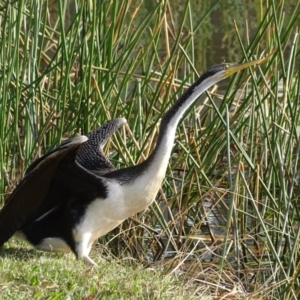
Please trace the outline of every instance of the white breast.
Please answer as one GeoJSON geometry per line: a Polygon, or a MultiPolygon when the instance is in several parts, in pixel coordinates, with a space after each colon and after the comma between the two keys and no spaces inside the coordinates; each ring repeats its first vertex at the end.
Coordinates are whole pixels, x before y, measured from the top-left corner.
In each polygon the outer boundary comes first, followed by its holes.
{"type": "Polygon", "coordinates": [[[142,178],[136,180],[133,184],[121,185],[116,181],[112,180],[107,183],[108,191],[108,195],[106,199],[99,198],[95,200],[87,207],[86,212],[81,222],[79,223],[74,231],[75,240],[80,241],[81,237],[90,235],[89,246],[97,239],[110,231],[116,227],[126,219],[132,215],[148,207],[154,199],[161,184],[161,180],[155,184],[149,180],[142,178]]]}

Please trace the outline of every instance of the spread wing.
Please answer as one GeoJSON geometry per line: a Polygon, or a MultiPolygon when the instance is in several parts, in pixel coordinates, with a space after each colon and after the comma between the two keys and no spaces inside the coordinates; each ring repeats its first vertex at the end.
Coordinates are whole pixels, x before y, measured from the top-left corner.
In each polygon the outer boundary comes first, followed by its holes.
{"type": "Polygon", "coordinates": [[[101,178],[96,176],[76,163],[75,160],[78,150],[83,143],[87,140],[87,136],[79,136],[64,142],[57,148],[32,163],[27,170],[24,177],[7,200],[3,208],[0,212],[0,246],[4,243],[29,220],[40,215],[61,204],[60,202],[64,201],[64,195],[69,196],[70,192],[80,195],[86,189],[91,192],[89,193],[103,195],[106,189],[101,178]]]}
{"type": "Polygon", "coordinates": [[[96,174],[103,174],[115,169],[102,150],[104,145],[114,132],[122,125],[126,123],[125,118],[119,118],[109,121],[97,129],[91,132],[86,136],[81,136],[65,141],[55,149],[44,156],[34,161],[27,169],[24,177],[7,200],[4,206],[0,212],[0,246],[4,244],[16,231],[26,224],[42,216],[54,208],[75,198],[79,198],[87,205],[91,201],[97,197],[106,197],[106,185],[103,179],[96,174]]]}
{"type": "Polygon", "coordinates": [[[103,153],[103,147],[107,141],[118,128],[126,123],[126,119],[122,118],[117,118],[107,122],[100,127],[93,131],[87,134],[88,141],[83,144],[80,148],[77,154],[76,158],[76,162],[78,163],[86,169],[92,171],[97,174],[103,174],[110,171],[114,170],[115,168],[113,165],[103,153]]]}

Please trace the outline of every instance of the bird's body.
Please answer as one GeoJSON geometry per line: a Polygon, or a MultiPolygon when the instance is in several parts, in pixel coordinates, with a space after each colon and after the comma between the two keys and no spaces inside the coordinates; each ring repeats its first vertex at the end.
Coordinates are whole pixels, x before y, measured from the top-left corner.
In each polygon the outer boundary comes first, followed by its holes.
{"type": "Polygon", "coordinates": [[[93,242],[116,227],[125,219],[149,206],[155,198],[165,176],[174,141],[177,126],[184,113],[207,88],[241,69],[261,61],[257,61],[231,67],[226,64],[215,66],[204,73],[177,101],[167,112],[162,119],[156,147],[149,157],[141,164],[122,169],[116,170],[103,153],[101,149],[107,140],[126,120],[121,118],[109,121],[101,127],[85,136],[76,137],[63,143],[56,149],[32,163],[26,172],[23,179],[16,188],[0,212],[0,247],[13,235],[26,240],[38,249],[49,251],[73,251],[76,256],[83,259],[87,264],[96,265],[89,255],[93,242]]]}

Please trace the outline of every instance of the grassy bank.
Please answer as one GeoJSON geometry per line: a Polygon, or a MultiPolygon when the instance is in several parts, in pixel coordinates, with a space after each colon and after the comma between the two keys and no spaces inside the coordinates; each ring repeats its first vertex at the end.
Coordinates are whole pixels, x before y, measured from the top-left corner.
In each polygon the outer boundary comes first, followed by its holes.
{"type": "MultiPolygon", "coordinates": [[[[2,251],[0,261],[0,289],[1,299],[199,299],[200,293],[194,288],[190,291],[189,286],[184,284],[181,280],[169,275],[158,272],[151,268],[145,268],[137,265],[134,267],[130,266],[126,261],[121,261],[116,258],[96,259],[99,264],[99,268],[89,269],[81,262],[76,261],[73,255],[61,255],[53,253],[46,253],[35,251],[23,244],[10,242],[9,247],[9,251],[2,251]]],[[[96,252],[99,254],[99,247],[95,247],[93,255],[97,257],[96,252]]]]}
{"type": "MultiPolygon", "coordinates": [[[[80,296],[89,298],[89,287],[101,293],[118,283],[118,273],[126,274],[134,283],[140,276],[142,284],[136,286],[136,292],[158,291],[173,300],[173,287],[179,287],[178,296],[188,295],[188,289],[193,289],[192,298],[201,286],[208,287],[211,295],[230,295],[238,292],[258,298],[266,294],[271,299],[298,299],[300,291],[299,168],[300,75],[299,70],[299,1],[274,1],[261,6],[255,5],[255,30],[249,34],[246,23],[231,23],[230,38],[240,61],[247,61],[275,51],[270,59],[263,65],[240,73],[225,82],[226,90],[216,87],[201,97],[198,103],[192,108],[188,118],[180,124],[166,179],[157,197],[157,201],[146,211],[134,216],[99,241],[108,261],[104,260],[99,269],[86,274],[92,279],[86,283],[78,275],[87,271],[71,257],[23,250],[14,244],[2,250],[0,258],[4,287],[9,285],[11,293],[19,291],[19,286],[34,286],[28,293],[38,293],[43,284],[54,286],[67,277],[80,296]],[[115,269],[109,279],[103,278],[109,264],[115,269]],[[147,278],[146,274],[153,274],[153,286],[146,287],[147,278]],[[23,278],[20,274],[25,261],[28,268],[23,278]],[[157,288],[161,280],[163,289],[157,288]],[[99,277],[104,283],[98,286],[99,277]],[[146,266],[157,270],[153,273],[146,266]]],[[[44,1],[0,2],[0,91],[1,97],[0,124],[0,204],[13,189],[30,162],[58,144],[64,138],[89,131],[109,119],[122,116],[128,120],[128,126],[123,128],[111,139],[105,150],[117,168],[124,167],[143,161],[154,147],[158,129],[157,124],[166,110],[198,75],[203,67],[196,64],[197,42],[203,31],[209,28],[209,20],[216,9],[226,10],[222,1],[216,1],[214,5],[205,4],[199,14],[191,0],[177,8],[172,1],[125,1],[74,1],[71,8],[65,1],[44,1]]],[[[125,298],[132,285],[127,286],[125,280],[119,286],[126,294],[118,294],[115,298],[125,298]]],[[[67,296],[69,283],[65,282],[62,290],[56,288],[58,298],[67,296]]],[[[36,298],[56,297],[51,291],[36,298]]],[[[156,296],[150,292],[138,297],[156,296]]]]}

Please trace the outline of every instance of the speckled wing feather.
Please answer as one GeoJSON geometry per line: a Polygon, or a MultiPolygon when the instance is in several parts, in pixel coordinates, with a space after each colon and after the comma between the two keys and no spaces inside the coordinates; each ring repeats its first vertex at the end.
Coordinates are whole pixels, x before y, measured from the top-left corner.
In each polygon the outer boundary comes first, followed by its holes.
{"type": "Polygon", "coordinates": [[[126,123],[126,119],[122,118],[117,118],[107,122],[100,127],[93,131],[87,134],[88,141],[81,146],[77,154],[76,162],[88,170],[93,171],[98,174],[103,174],[110,171],[114,170],[115,168],[102,151],[103,147],[107,141],[118,128],[126,123]]]}
{"type": "Polygon", "coordinates": [[[79,136],[72,139],[65,141],[58,147],[44,156],[38,159],[31,164],[27,170],[24,177],[20,182],[6,202],[0,213],[0,246],[4,244],[16,231],[22,227],[30,215],[40,208],[43,204],[54,176],[57,170],[64,159],[70,160],[70,154],[73,154],[73,163],[74,165],[77,150],[88,138],[84,136],[79,136]]]}

